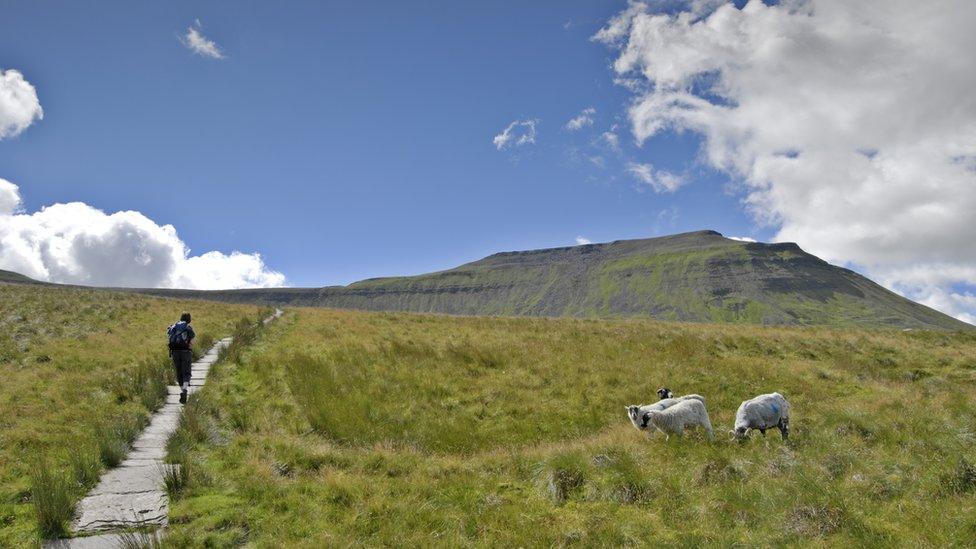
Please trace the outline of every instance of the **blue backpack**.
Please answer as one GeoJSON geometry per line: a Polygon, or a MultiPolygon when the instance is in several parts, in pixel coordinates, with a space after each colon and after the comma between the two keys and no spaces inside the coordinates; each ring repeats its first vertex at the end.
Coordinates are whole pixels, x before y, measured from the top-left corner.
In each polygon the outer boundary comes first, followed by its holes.
{"type": "Polygon", "coordinates": [[[189,350],[189,328],[186,322],[181,321],[169,327],[168,331],[169,345],[169,350],[189,350]]]}

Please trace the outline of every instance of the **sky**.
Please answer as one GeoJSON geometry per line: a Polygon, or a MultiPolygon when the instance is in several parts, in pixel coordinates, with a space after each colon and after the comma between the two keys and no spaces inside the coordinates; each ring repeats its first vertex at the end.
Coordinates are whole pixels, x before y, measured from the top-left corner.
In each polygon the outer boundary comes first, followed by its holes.
{"type": "Polygon", "coordinates": [[[215,288],[282,285],[318,286],[446,269],[496,252],[648,237],[704,229],[761,241],[790,241],[836,264],[856,269],[898,292],[970,322],[976,321],[976,108],[975,5],[970,2],[796,0],[773,4],[701,0],[634,2],[588,0],[540,2],[289,2],[128,3],[4,2],[0,14],[0,267],[45,280],[95,285],[215,288]]]}

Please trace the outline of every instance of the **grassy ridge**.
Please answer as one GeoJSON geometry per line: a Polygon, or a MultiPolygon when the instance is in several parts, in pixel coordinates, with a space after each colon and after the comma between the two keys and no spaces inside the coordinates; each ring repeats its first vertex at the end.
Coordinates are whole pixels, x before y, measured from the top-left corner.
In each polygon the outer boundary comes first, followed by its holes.
{"type": "MultiPolygon", "coordinates": [[[[531,251],[500,253],[444,271],[415,276],[369,279],[342,287],[250,289],[196,294],[211,299],[382,311],[430,312],[465,315],[623,318],[638,317],[680,321],[874,328],[973,329],[970,325],[902,297],[849,270],[834,266],[788,243],[771,244],[743,242],[725,238],[712,230],[663,237],[531,251]]],[[[184,290],[151,290],[170,295],[195,295],[184,290]]]]}
{"type": "Polygon", "coordinates": [[[976,336],[970,333],[787,329],[626,321],[459,318],[402,314],[303,310],[287,315],[237,360],[214,371],[193,420],[197,437],[184,436],[178,452],[193,472],[171,509],[170,545],[389,545],[500,546],[682,544],[747,544],[964,545],[976,537],[976,336]],[[651,400],[659,385],[704,394],[720,440],[710,445],[698,433],[681,440],[645,439],[625,418],[624,405],[651,400]],[[772,390],[782,391],[794,404],[793,441],[756,437],[741,446],[723,439],[741,399],[772,390]]]}
{"type": "Polygon", "coordinates": [[[56,533],[68,517],[73,502],[95,483],[103,467],[120,462],[131,440],[163,397],[171,368],[165,349],[165,328],[185,309],[193,312],[199,348],[205,348],[213,339],[230,333],[234,322],[243,315],[256,316],[257,307],[164,299],[85,289],[0,284],[0,448],[0,547],[27,546],[36,542],[39,528],[56,533]],[[31,499],[44,512],[39,525],[31,499]]]}

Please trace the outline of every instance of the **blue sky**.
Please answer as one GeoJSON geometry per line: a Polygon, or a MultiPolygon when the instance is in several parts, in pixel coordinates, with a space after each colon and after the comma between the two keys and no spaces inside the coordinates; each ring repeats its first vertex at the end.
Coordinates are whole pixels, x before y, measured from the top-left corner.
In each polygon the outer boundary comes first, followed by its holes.
{"type": "Polygon", "coordinates": [[[78,284],[215,288],[286,284],[302,286],[341,284],[369,277],[422,273],[447,268],[496,252],[655,236],[704,228],[765,241],[791,241],[833,263],[856,269],[897,292],[976,324],[976,101],[971,91],[976,85],[976,3],[965,0],[920,3],[913,0],[798,0],[794,2],[649,0],[530,2],[134,3],[6,2],[0,20],[0,266],[43,279],[78,284]]]}
{"type": "Polygon", "coordinates": [[[45,117],[20,135],[0,142],[0,176],[18,185],[26,212],[59,202],[80,201],[107,212],[137,210],[159,224],[173,224],[194,255],[210,250],[260,252],[269,267],[285,274],[289,285],[339,284],[374,276],[419,273],[445,268],[498,251],[570,245],[578,235],[597,242],[709,228],[733,235],[771,236],[753,229],[736,196],[724,189],[729,178],[697,161],[700,138],[692,133],[657,135],[636,148],[625,114],[631,92],[613,83],[612,50],[589,39],[625,2],[405,2],[291,3],[284,5],[254,2],[100,3],[97,9],[75,2],[6,2],[0,24],[0,68],[15,68],[36,87],[45,117]],[[673,193],[658,193],[627,172],[628,162],[648,162],[692,181],[673,193]],[[498,151],[491,139],[517,119],[539,119],[535,144],[498,151]],[[193,54],[179,39],[199,19],[201,33],[221,47],[223,60],[193,54]],[[592,125],[571,133],[563,125],[587,107],[595,108],[592,125]],[[599,137],[616,125],[621,151],[612,151],[599,137]]]}

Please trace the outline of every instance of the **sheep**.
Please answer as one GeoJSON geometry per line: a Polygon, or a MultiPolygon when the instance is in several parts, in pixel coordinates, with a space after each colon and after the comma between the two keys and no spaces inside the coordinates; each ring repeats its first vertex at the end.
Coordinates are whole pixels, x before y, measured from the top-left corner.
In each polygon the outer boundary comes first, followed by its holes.
{"type": "Polygon", "coordinates": [[[749,400],[743,401],[737,411],[734,427],[730,432],[735,439],[743,440],[748,436],[749,429],[758,429],[765,437],[765,431],[774,427],[779,428],[783,440],[788,440],[789,428],[790,404],[782,395],[776,392],[757,396],[749,400]]]}
{"type": "Polygon", "coordinates": [[[704,402],[697,399],[686,399],[662,410],[651,409],[643,413],[640,423],[646,428],[649,424],[665,434],[667,440],[672,433],[681,437],[686,427],[695,426],[702,426],[705,430],[709,440],[714,440],[713,431],[704,402]]]}
{"type": "Polygon", "coordinates": [[[665,398],[649,405],[630,405],[625,407],[632,424],[639,430],[645,430],[647,426],[647,422],[643,419],[645,413],[652,410],[661,411],[666,409],[684,400],[690,399],[706,402],[703,396],[695,394],[691,394],[678,397],[665,398]]]}

